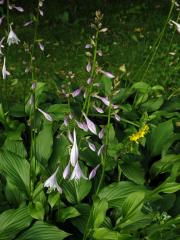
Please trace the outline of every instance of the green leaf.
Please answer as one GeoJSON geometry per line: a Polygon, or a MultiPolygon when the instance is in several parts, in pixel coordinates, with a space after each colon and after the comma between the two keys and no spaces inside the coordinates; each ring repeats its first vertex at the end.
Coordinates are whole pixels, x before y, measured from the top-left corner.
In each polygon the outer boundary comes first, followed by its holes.
{"type": "Polygon", "coordinates": [[[150,91],[151,87],[149,84],[148,84],[144,82],[138,82],[134,83],[131,87],[131,89],[133,89],[137,90],[142,93],[147,93],[149,89],[150,91]]]}
{"type": "Polygon", "coordinates": [[[39,220],[43,220],[44,218],[45,211],[43,206],[41,202],[37,202],[33,203],[30,203],[29,206],[30,214],[32,217],[33,218],[39,220]]]}
{"type": "Polygon", "coordinates": [[[12,153],[17,154],[18,156],[22,158],[26,158],[27,154],[27,153],[22,140],[12,140],[8,138],[7,138],[4,143],[3,148],[3,149],[7,150],[12,153]]]}
{"type": "Polygon", "coordinates": [[[101,83],[102,83],[104,88],[104,92],[105,96],[106,96],[110,95],[112,87],[112,80],[109,78],[103,75],[102,75],[101,79],[101,83]]]}
{"type": "Polygon", "coordinates": [[[8,177],[9,181],[16,186],[18,186],[18,188],[28,196],[29,196],[30,169],[30,166],[28,161],[17,156],[9,152],[6,152],[2,150],[0,150],[0,172],[1,170],[3,174],[8,177]]]}
{"type": "Polygon", "coordinates": [[[70,112],[68,104],[53,104],[55,105],[51,105],[48,109],[47,112],[50,113],[53,118],[53,120],[60,121],[58,120],[63,120],[65,115],[69,114],[69,110],[70,112]]]}
{"type": "Polygon", "coordinates": [[[95,229],[93,236],[95,239],[100,240],[129,240],[133,238],[128,234],[120,234],[120,233],[116,231],[112,231],[106,228],[99,228],[95,229]]]}
{"type": "Polygon", "coordinates": [[[62,182],[62,187],[64,195],[65,193],[66,198],[70,203],[74,204],[78,203],[82,200],[87,196],[91,189],[92,183],[89,181],[82,179],[78,180],[80,181],[66,181],[66,180],[62,182]]]}
{"type": "Polygon", "coordinates": [[[138,184],[144,184],[144,174],[145,176],[144,170],[139,162],[134,162],[130,161],[132,162],[126,162],[121,165],[121,168],[123,173],[128,179],[133,181],[134,182],[138,184]]]}
{"type": "Polygon", "coordinates": [[[71,234],[67,233],[60,229],[55,226],[47,224],[47,223],[40,221],[38,221],[34,223],[32,227],[27,230],[18,237],[17,240],[51,240],[49,239],[56,240],[62,240],[70,235],[71,234]]]}
{"type": "Polygon", "coordinates": [[[109,207],[109,208],[116,207],[122,207],[123,201],[124,203],[125,198],[127,198],[129,194],[136,192],[142,191],[147,192],[147,191],[145,188],[145,187],[137,185],[131,182],[125,181],[120,181],[122,182],[113,183],[108,186],[104,187],[99,193],[98,195],[100,198],[100,199],[104,198],[108,201],[109,207]]]}
{"type": "Polygon", "coordinates": [[[168,193],[172,193],[176,192],[180,190],[180,184],[175,182],[165,182],[167,183],[163,183],[157,188],[158,190],[158,192],[168,193]]]}
{"type": "Polygon", "coordinates": [[[107,203],[106,199],[100,199],[102,200],[96,199],[93,205],[93,215],[92,219],[94,228],[98,228],[104,221],[105,220],[106,212],[108,208],[108,201],[107,203]]]}
{"type": "Polygon", "coordinates": [[[48,196],[48,203],[50,204],[51,208],[53,208],[59,200],[60,198],[60,193],[58,192],[50,192],[50,194],[48,196]]]}
{"type": "Polygon", "coordinates": [[[144,204],[145,192],[135,192],[128,195],[128,196],[123,203],[122,207],[122,211],[124,218],[128,219],[132,217],[138,212],[139,212],[143,205],[144,204]]]}
{"type": "Polygon", "coordinates": [[[0,214],[0,240],[7,240],[14,239],[17,234],[21,231],[25,229],[30,226],[32,219],[30,215],[29,211],[27,207],[23,207],[21,208],[8,210],[3,212],[4,213],[0,214]]]}
{"type": "Polygon", "coordinates": [[[159,97],[157,98],[148,100],[148,101],[142,104],[140,108],[141,108],[141,110],[145,112],[145,111],[148,112],[152,112],[156,111],[162,106],[164,102],[164,98],[163,97],[159,97]]]}
{"type": "Polygon", "coordinates": [[[53,140],[52,125],[53,124],[45,124],[44,122],[43,128],[39,133],[36,139],[36,153],[39,161],[44,163],[45,164],[46,164],[51,155],[52,151],[53,140]]]}
{"type": "Polygon", "coordinates": [[[152,129],[151,133],[147,139],[146,143],[147,149],[150,154],[152,157],[155,156],[160,155],[163,151],[167,151],[169,147],[172,143],[174,134],[173,133],[173,127],[172,120],[171,120],[161,123],[156,127],[152,129]]]}
{"type": "Polygon", "coordinates": [[[58,220],[62,221],[60,222],[65,222],[67,219],[74,218],[80,215],[80,214],[76,208],[72,207],[69,207],[65,208],[61,208],[60,211],[58,218],[58,220]]]}

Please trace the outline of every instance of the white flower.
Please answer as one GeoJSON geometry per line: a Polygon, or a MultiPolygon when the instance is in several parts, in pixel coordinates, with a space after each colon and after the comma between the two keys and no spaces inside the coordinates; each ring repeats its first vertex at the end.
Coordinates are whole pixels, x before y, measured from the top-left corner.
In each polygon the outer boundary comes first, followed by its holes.
{"type": "Polygon", "coordinates": [[[2,72],[3,79],[6,79],[7,76],[11,74],[6,70],[6,59],[4,56],[4,61],[3,65],[2,72]]]}
{"type": "Polygon", "coordinates": [[[99,99],[107,106],[111,105],[110,104],[110,102],[107,97],[103,97],[96,95],[94,95],[94,97],[99,99]]]}
{"type": "Polygon", "coordinates": [[[171,22],[175,25],[178,32],[179,34],[180,32],[180,24],[172,20],[171,22]]]}
{"type": "Polygon", "coordinates": [[[57,182],[56,175],[59,169],[59,166],[54,173],[44,182],[44,187],[47,187],[51,189],[56,190],[56,188],[58,192],[62,193],[62,189],[61,188],[58,184],[57,182]]]}
{"type": "Polygon", "coordinates": [[[81,179],[79,178],[84,178],[86,181],[87,179],[83,173],[79,165],[78,161],[77,161],[73,171],[71,175],[70,180],[74,180],[72,179],[77,180],[81,179]]]}
{"type": "Polygon", "coordinates": [[[4,45],[2,44],[5,38],[3,37],[0,42],[0,53],[2,56],[3,54],[1,49],[4,48],[4,45]]]}
{"type": "Polygon", "coordinates": [[[96,146],[92,143],[88,141],[87,140],[88,145],[91,150],[95,152],[96,150],[96,146]]]}
{"type": "Polygon", "coordinates": [[[76,164],[78,160],[79,154],[78,145],[77,147],[76,132],[74,128],[73,137],[73,144],[70,154],[70,161],[72,166],[74,167],[76,164]]]}
{"type": "Polygon", "coordinates": [[[90,131],[96,135],[97,133],[95,124],[87,117],[85,113],[82,114],[84,115],[86,122],[87,126],[90,131]]]}
{"type": "Polygon", "coordinates": [[[112,73],[102,70],[98,70],[107,77],[111,79],[115,77],[112,73]]]}
{"type": "Polygon", "coordinates": [[[8,37],[7,42],[9,46],[13,44],[18,44],[20,41],[16,34],[14,33],[11,26],[10,27],[10,31],[8,37]]]}
{"type": "Polygon", "coordinates": [[[87,63],[86,68],[87,72],[90,72],[92,67],[91,68],[91,63],[89,61],[88,64],[87,63]]]}
{"type": "Polygon", "coordinates": [[[69,177],[70,173],[70,160],[69,162],[65,168],[63,172],[63,178],[66,179],[69,177]]]}
{"type": "Polygon", "coordinates": [[[53,120],[51,116],[50,115],[39,108],[38,107],[38,111],[42,113],[47,120],[52,122],[53,120]]]}

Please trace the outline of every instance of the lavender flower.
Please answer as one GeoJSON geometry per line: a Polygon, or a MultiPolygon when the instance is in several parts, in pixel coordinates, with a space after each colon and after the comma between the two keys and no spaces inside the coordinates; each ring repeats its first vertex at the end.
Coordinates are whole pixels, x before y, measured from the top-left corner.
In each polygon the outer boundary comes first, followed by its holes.
{"type": "Polygon", "coordinates": [[[25,23],[24,22],[24,27],[28,26],[33,23],[32,19],[31,21],[29,21],[25,23]]]}
{"type": "Polygon", "coordinates": [[[59,169],[59,166],[54,173],[45,181],[44,186],[45,187],[47,187],[51,189],[56,190],[56,188],[58,192],[62,193],[62,189],[61,188],[58,184],[57,182],[56,175],[59,169]]]}
{"type": "Polygon", "coordinates": [[[8,75],[9,75],[11,74],[7,71],[6,66],[6,59],[4,56],[4,61],[3,65],[2,72],[3,79],[6,79],[8,75]]]}
{"type": "Polygon", "coordinates": [[[74,140],[73,142],[73,138],[69,130],[68,131],[68,137],[69,141],[73,144],[74,140]]]}
{"type": "Polygon", "coordinates": [[[85,47],[87,49],[92,48],[92,45],[90,44],[86,44],[85,47]]]}
{"type": "Polygon", "coordinates": [[[66,179],[69,177],[70,173],[70,161],[69,161],[63,172],[63,178],[66,179]]]}
{"type": "Polygon", "coordinates": [[[43,44],[39,42],[38,44],[41,51],[44,51],[44,45],[43,44]]]}
{"type": "Polygon", "coordinates": [[[83,113],[83,114],[85,118],[88,129],[94,134],[96,135],[97,133],[95,124],[87,117],[85,113],[83,113]]]}
{"type": "Polygon", "coordinates": [[[77,161],[73,171],[71,175],[70,180],[80,180],[82,178],[86,180],[87,180],[87,176],[86,178],[82,171],[79,165],[78,161],[77,161]]]}
{"type": "Polygon", "coordinates": [[[180,24],[172,20],[170,21],[175,25],[178,32],[179,34],[180,32],[180,24]]]}
{"type": "Polygon", "coordinates": [[[119,115],[117,114],[114,115],[114,116],[117,121],[120,121],[121,119],[119,115]]]}
{"type": "Polygon", "coordinates": [[[112,73],[104,71],[105,70],[98,70],[107,77],[111,79],[115,77],[112,73]]]}
{"type": "Polygon", "coordinates": [[[98,135],[99,139],[102,139],[104,136],[104,128],[102,128],[98,135]]]}
{"type": "Polygon", "coordinates": [[[6,16],[2,16],[0,19],[0,26],[2,24],[3,20],[5,17],[6,16]]]}
{"type": "Polygon", "coordinates": [[[22,7],[18,6],[15,6],[14,4],[13,8],[20,12],[24,12],[24,9],[22,7]]]}
{"type": "Polygon", "coordinates": [[[100,164],[99,164],[94,168],[93,169],[90,173],[89,176],[88,180],[89,179],[90,180],[95,177],[97,171],[100,166],[100,164]]]}
{"type": "Polygon", "coordinates": [[[96,148],[94,144],[88,141],[87,140],[88,145],[91,150],[95,152],[96,150],[96,148]]]}
{"type": "Polygon", "coordinates": [[[17,44],[21,41],[19,39],[12,29],[11,25],[10,27],[10,31],[8,37],[7,42],[9,46],[13,44],[17,44]]]}
{"type": "Polygon", "coordinates": [[[4,45],[2,44],[5,38],[6,37],[3,37],[0,42],[0,54],[3,55],[1,48],[4,48],[4,45]]]}
{"type": "Polygon", "coordinates": [[[76,132],[74,128],[73,135],[73,144],[70,154],[70,161],[72,166],[74,167],[76,164],[78,160],[79,154],[78,145],[77,147],[76,132]]]}
{"type": "Polygon", "coordinates": [[[68,124],[68,118],[66,116],[64,119],[64,124],[67,128],[68,124]]]}
{"type": "Polygon", "coordinates": [[[89,79],[88,77],[87,84],[91,85],[90,84],[92,83],[93,79],[90,77],[89,79]]]}
{"type": "Polygon", "coordinates": [[[107,97],[103,97],[96,95],[94,95],[94,97],[99,99],[107,106],[111,105],[110,104],[110,102],[107,97]]]}
{"type": "Polygon", "coordinates": [[[80,88],[76,89],[76,90],[72,92],[72,97],[74,97],[78,96],[81,92],[81,88],[80,88]]]}
{"type": "Polygon", "coordinates": [[[100,156],[104,148],[104,143],[99,149],[97,153],[98,156],[100,156]]]}
{"type": "Polygon", "coordinates": [[[86,123],[84,122],[82,122],[82,123],[76,120],[76,122],[79,128],[85,131],[86,133],[88,130],[88,128],[86,123]]]}
{"type": "Polygon", "coordinates": [[[94,105],[93,104],[93,108],[99,113],[104,113],[104,110],[101,108],[94,105]]]}
{"type": "Polygon", "coordinates": [[[87,72],[90,72],[91,70],[91,63],[89,61],[86,67],[87,72]]]}
{"type": "Polygon", "coordinates": [[[50,115],[39,108],[38,107],[38,111],[42,113],[47,120],[51,122],[53,121],[52,117],[50,115]]]}

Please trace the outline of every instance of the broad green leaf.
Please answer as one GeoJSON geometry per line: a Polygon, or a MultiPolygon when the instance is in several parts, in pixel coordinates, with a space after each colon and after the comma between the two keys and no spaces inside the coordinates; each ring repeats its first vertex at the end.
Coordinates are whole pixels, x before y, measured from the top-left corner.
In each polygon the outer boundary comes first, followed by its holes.
{"type": "Polygon", "coordinates": [[[176,192],[180,190],[180,184],[175,182],[167,182],[162,184],[157,188],[158,190],[158,192],[168,193],[172,193],[176,192]]]}
{"type": "Polygon", "coordinates": [[[75,205],[75,207],[81,215],[78,217],[71,219],[72,224],[82,233],[85,231],[83,230],[87,227],[86,226],[89,216],[90,212],[90,205],[83,203],[79,203],[81,204],[75,205]]]}
{"type": "Polygon", "coordinates": [[[52,209],[58,202],[60,198],[60,193],[58,192],[51,192],[48,196],[48,202],[50,205],[52,209]]]}
{"type": "Polygon", "coordinates": [[[8,177],[9,181],[16,186],[18,186],[19,189],[27,195],[29,195],[30,176],[30,166],[28,161],[17,156],[9,152],[6,152],[1,150],[0,153],[0,170],[3,173],[8,177]]]}
{"type": "Polygon", "coordinates": [[[147,149],[151,156],[156,156],[161,154],[163,150],[166,151],[167,151],[169,147],[172,143],[173,139],[173,127],[172,120],[171,120],[158,124],[157,127],[153,128],[146,142],[147,149]]]}
{"type": "Polygon", "coordinates": [[[65,208],[61,208],[59,213],[58,220],[62,222],[66,221],[67,219],[74,218],[80,215],[80,214],[76,208],[72,207],[69,207],[65,208]]]}
{"type": "Polygon", "coordinates": [[[122,171],[123,173],[128,179],[133,181],[134,182],[138,184],[144,184],[144,176],[145,174],[143,169],[140,163],[136,161],[132,162],[133,161],[128,162],[128,161],[124,163],[121,166],[122,171]]]}
{"type": "Polygon", "coordinates": [[[29,211],[27,207],[23,207],[15,210],[16,209],[12,209],[5,211],[1,214],[0,215],[0,240],[7,240],[14,239],[17,234],[21,231],[29,227],[31,223],[32,219],[30,215],[29,211]]]}
{"type": "Polygon", "coordinates": [[[41,202],[37,202],[33,203],[30,203],[29,206],[30,214],[32,217],[33,218],[39,220],[43,220],[44,218],[45,211],[43,206],[41,202]]]}
{"type": "Polygon", "coordinates": [[[151,86],[148,84],[144,82],[137,82],[135,83],[131,86],[131,89],[133,89],[137,90],[142,93],[144,93],[149,92],[147,91],[151,89],[151,86]]]}
{"type": "Polygon", "coordinates": [[[47,224],[47,223],[40,221],[38,221],[34,223],[33,226],[21,234],[17,239],[18,240],[54,240],[62,240],[69,236],[70,234],[62,230],[55,226],[47,224]]]}
{"type": "Polygon", "coordinates": [[[141,108],[141,110],[145,112],[145,111],[148,112],[152,112],[156,111],[161,107],[164,102],[164,98],[163,97],[159,97],[157,98],[148,100],[148,101],[142,104],[140,108],[141,108]]]}
{"type": "Polygon", "coordinates": [[[129,195],[128,196],[123,203],[122,207],[122,211],[124,218],[128,219],[132,217],[138,212],[140,211],[144,203],[145,193],[146,192],[139,192],[141,191],[132,193],[129,195]]]}
{"type": "Polygon", "coordinates": [[[75,204],[79,203],[82,200],[87,196],[91,189],[92,183],[90,181],[82,179],[78,180],[80,181],[72,181],[74,180],[68,181],[63,181],[61,187],[62,185],[63,193],[65,194],[66,198],[70,203],[75,204]]]}
{"type": "Polygon", "coordinates": [[[110,95],[112,88],[112,79],[109,78],[103,75],[102,74],[101,81],[102,85],[103,83],[104,92],[105,96],[106,96],[110,95]]]}
{"type": "Polygon", "coordinates": [[[95,229],[95,230],[93,234],[93,237],[98,240],[129,240],[134,239],[130,236],[132,235],[126,234],[122,234],[116,231],[113,231],[106,228],[99,228],[95,229]]]}
{"type": "Polygon", "coordinates": [[[47,112],[50,113],[53,118],[53,120],[60,121],[58,120],[63,120],[65,115],[67,115],[69,112],[70,111],[69,108],[68,104],[53,104],[55,105],[51,105],[48,109],[47,112]]]}
{"type": "Polygon", "coordinates": [[[47,164],[47,162],[51,155],[52,151],[53,139],[52,124],[45,124],[44,122],[43,128],[39,133],[36,139],[36,153],[39,161],[45,163],[43,164],[47,164]]]}
{"type": "Polygon", "coordinates": [[[104,221],[105,220],[106,212],[108,209],[108,202],[104,199],[98,200],[100,199],[96,199],[93,205],[93,215],[92,219],[94,228],[98,228],[104,221]]]}
{"type": "Polygon", "coordinates": [[[27,154],[27,153],[22,140],[12,140],[8,138],[7,138],[4,143],[3,148],[5,150],[7,150],[12,153],[16,154],[20,157],[22,158],[26,158],[27,154]]]}
{"type": "Polygon", "coordinates": [[[142,191],[146,192],[147,191],[145,188],[145,187],[137,185],[131,182],[125,181],[120,181],[122,182],[113,183],[105,187],[100,191],[98,195],[100,198],[100,199],[104,198],[108,201],[109,207],[109,208],[116,207],[122,207],[123,201],[124,203],[125,198],[127,198],[129,194],[136,192],[142,191]]]}

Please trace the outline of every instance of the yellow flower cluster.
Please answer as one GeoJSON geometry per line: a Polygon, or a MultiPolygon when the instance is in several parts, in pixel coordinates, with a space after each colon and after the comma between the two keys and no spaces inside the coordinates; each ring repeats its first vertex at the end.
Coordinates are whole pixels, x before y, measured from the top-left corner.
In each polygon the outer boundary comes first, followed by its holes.
{"type": "Polygon", "coordinates": [[[139,139],[143,138],[148,132],[149,130],[149,126],[148,125],[144,125],[144,127],[142,127],[139,131],[135,133],[130,136],[129,137],[130,141],[138,143],[139,139]]]}

